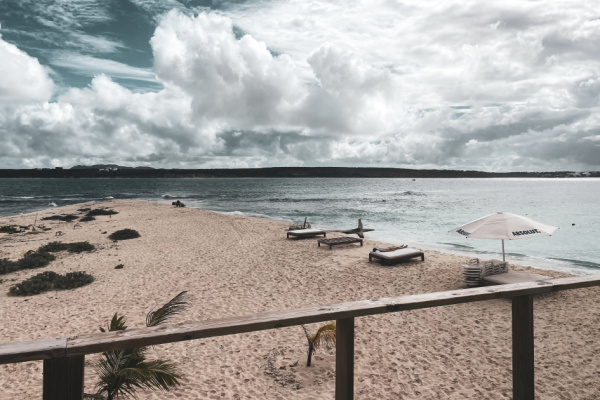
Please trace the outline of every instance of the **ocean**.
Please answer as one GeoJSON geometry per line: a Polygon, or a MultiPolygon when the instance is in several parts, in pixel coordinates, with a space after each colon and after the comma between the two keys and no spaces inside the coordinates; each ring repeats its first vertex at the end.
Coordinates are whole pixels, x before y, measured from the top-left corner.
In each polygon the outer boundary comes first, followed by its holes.
{"type": "Polygon", "coordinates": [[[538,179],[534,178],[462,179],[376,179],[300,178],[154,179],[123,178],[119,179],[0,179],[0,217],[33,212],[59,206],[92,201],[106,201],[112,199],[139,199],[153,201],[182,201],[189,207],[200,208],[225,213],[301,222],[306,217],[313,226],[325,229],[349,229],[357,227],[358,219],[362,219],[364,227],[376,230],[366,233],[367,238],[395,244],[403,244],[485,259],[501,258],[501,241],[466,239],[448,234],[450,229],[495,212],[508,212],[526,216],[560,228],[552,236],[505,241],[506,259],[512,263],[582,275],[600,272],[600,179],[590,178],[538,179]]]}

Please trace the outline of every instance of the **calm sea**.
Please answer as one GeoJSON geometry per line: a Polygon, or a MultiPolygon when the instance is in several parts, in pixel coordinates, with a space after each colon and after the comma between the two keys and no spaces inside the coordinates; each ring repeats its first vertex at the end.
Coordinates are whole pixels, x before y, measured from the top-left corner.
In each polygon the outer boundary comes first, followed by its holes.
{"type": "Polygon", "coordinates": [[[501,241],[466,239],[448,234],[448,230],[488,214],[500,211],[524,215],[559,228],[552,237],[539,237],[505,242],[508,262],[581,274],[600,272],[600,179],[588,178],[550,179],[334,179],[327,178],[279,179],[0,179],[0,216],[14,215],[77,203],[113,199],[139,199],[155,201],[182,201],[189,207],[201,208],[226,213],[263,217],[291,221],[303,221],[305,216],[313,226],[328,229],[348,229],[356,227],[358,218],[362,218],[365,227],[376,229],[366,234],[368,238],[398,244],[405,244],[482,258],[501,258],[501,241]]]}

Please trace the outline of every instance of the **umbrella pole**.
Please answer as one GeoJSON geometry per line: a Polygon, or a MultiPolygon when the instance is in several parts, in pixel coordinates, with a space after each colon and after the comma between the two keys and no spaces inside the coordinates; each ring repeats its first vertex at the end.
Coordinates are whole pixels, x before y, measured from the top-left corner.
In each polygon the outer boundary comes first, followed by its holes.
{"type": "Polygon", "coordinates": [[[504,243],[504,239],[502,239],[502,246],[503,258],[503,262],[505,262],[505,254],[504,243]]]}

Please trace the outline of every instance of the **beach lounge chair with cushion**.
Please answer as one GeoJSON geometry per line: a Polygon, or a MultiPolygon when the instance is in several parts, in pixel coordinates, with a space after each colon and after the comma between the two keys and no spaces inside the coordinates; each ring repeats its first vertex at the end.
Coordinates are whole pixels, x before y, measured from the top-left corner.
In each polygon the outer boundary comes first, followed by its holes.
{"type": "Polygon", "coordinates": [[[519,283],[528,282],[535,282],[544,281],[553,278],[550,276],[524,272],[512,271],[493,275],[489,275],[482,278],[483,283],[488,285],[505,284],[519,283]]]}
{"type": "Polygon", "coordinates": [[[363,239],[351,237],[337,237],[339,238],[319,239],[318,240],[318,247],[320,247],[322,243],[328,245],[330,250],[331,250],[333,246],[339,245],[343,245],[353,243],[360,243],[360,246],[363,246],[363,239]]]}
{"type": "Polygon", "coordinates": [[[391,265],[397,262],[413,258],[420,257],[423,262],[424,260],[424,253],[420,250],[409,248],[400,249],[388,252],[369,252],[369,263],[374,258],[380,260],[382,265],[391,265]]]}
{"type": "Polygon", "coordinates": [[[291,230],[287,232],[287,237],[289,240],[290,236],[297,238],[298,240],[299,238],[314,237],[322,235],[324,237],[326,237],[326,232],[322,230],[312,228],[314,229],[307,229],[291,230]]]}

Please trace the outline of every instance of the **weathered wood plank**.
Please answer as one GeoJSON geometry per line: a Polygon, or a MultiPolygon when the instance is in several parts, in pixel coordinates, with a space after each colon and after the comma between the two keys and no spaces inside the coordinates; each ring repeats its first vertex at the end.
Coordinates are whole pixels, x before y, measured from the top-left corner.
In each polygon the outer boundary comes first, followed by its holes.
{"type": "Polygon", "coordinates": [[[24,342],[0,344],[0,364],[4,364],[57,358],[66,357],[66,351],[67,338],[54,338],[50,339],[46,339],[24,342]]]}
{"type": "Polygon", "coordinates": [[[535,394],[534,371],[534,327],[533,296],[527,295],[512,298],[512,343],[513,347],[512,351],[513,371],[513,400],[534,400],[535,394]]]}
{"type": "Polygon", "coordinates": [[[77,356],[68,358],[50,359],[44,360],[43,369],[43,400],[82,400],[84,392],[84,356],[77,356]]]}
{"type": "Polygon", "coordinates": [[[419,309],[493,299],[545,293],[560,289],[564,290],[574,287],[600,285],[600,275],[592,277],[588,276],[558,279],[555,286],[552,281],[522,283],[518,284],[478,288],[405,296],[397,298],[387,298],[375,300],[366,300],[312,308],[236,317],[188,324],[177,326],[164,326],[153,328],[131,329],[124,331],[82,336],[71,339],[67,344],[67,355],[89,354],[109,350],[151,345],[264,330],[335,320],[400,311],[419,309]]]}
{"type": "Polygon", "coordinates": [[[287,311],[235,317],[217,320],[203,321],[176,326],[161,326],[153,328],[131,329],[124,331],[88,335],[66,339],[55,339],[0,345],[0,364],[96,353],[109,350],[151,345],[264,330],[320,322],[387,313],[457,304],[494,299],[537,294],[563,290],[595,286],[600,286],[600,274],[557,279],[541,282],[531,282],[508,285],[457,290],[374,300],[367,300],[287,311]],[[64,345],[66,340],[66,353],[59,350],[64,345]]]}
{"type": "Polygon", "coordinates": [[[336,320],[336,369],[335,392],[335,400],[353,400],[354,390],[354,318],[336,320]]]}

